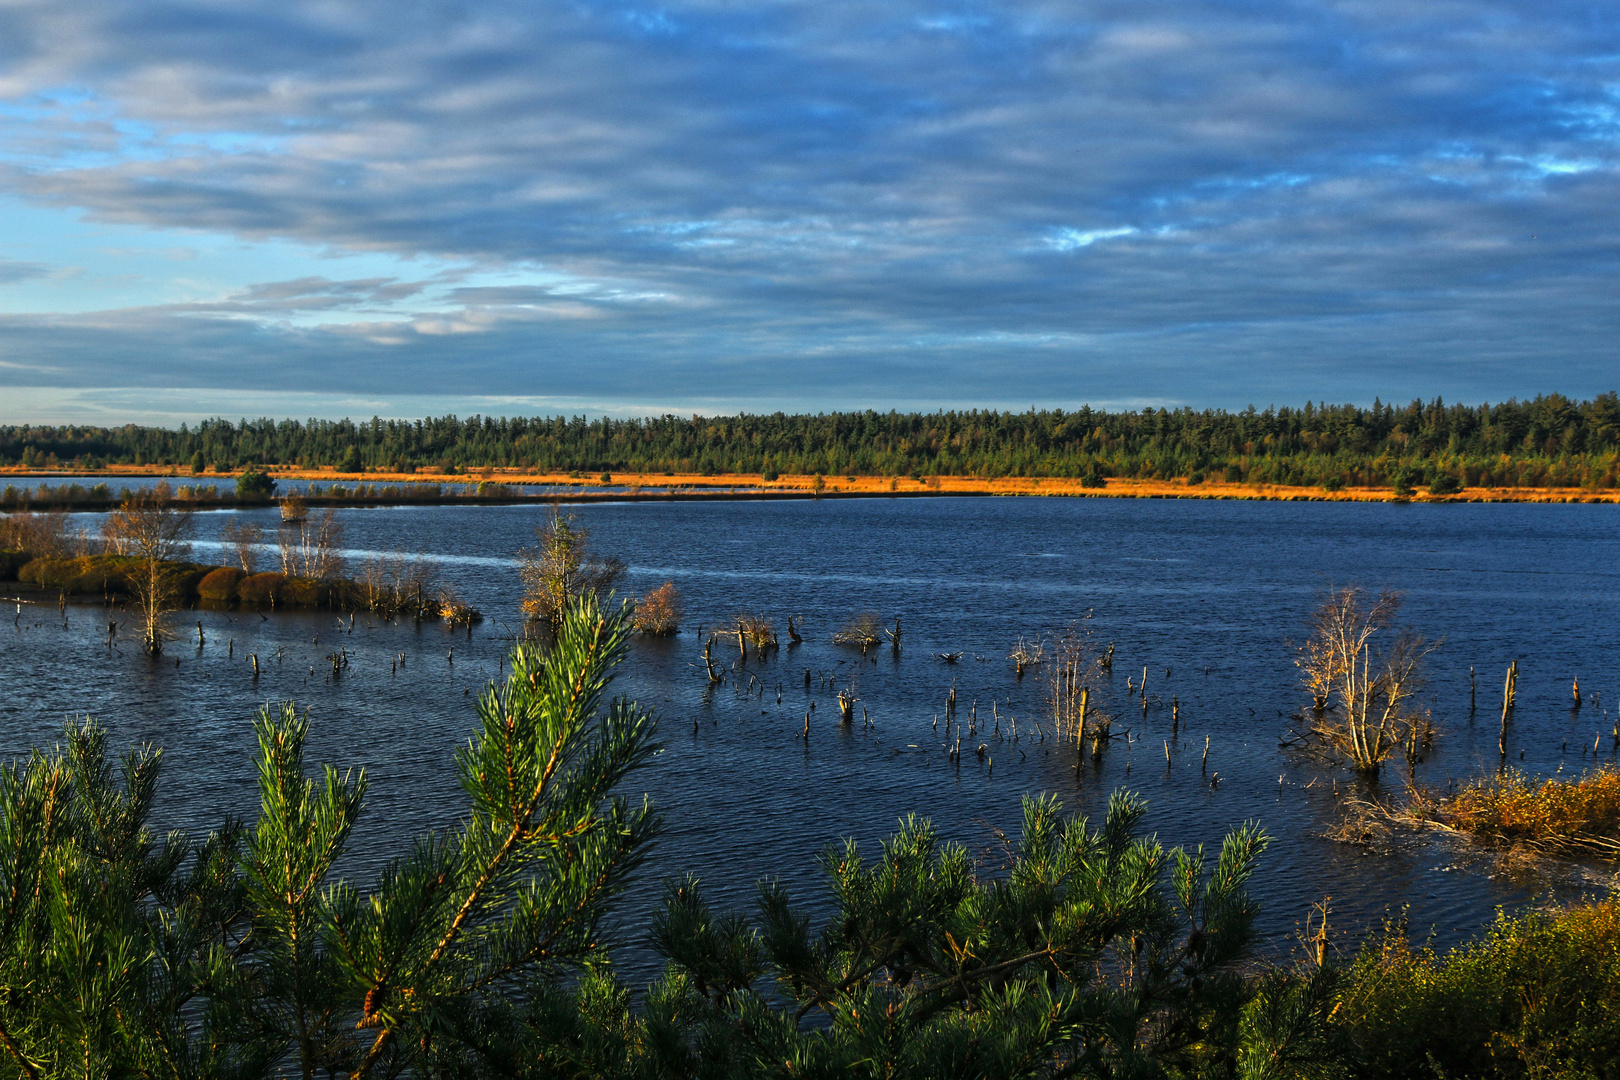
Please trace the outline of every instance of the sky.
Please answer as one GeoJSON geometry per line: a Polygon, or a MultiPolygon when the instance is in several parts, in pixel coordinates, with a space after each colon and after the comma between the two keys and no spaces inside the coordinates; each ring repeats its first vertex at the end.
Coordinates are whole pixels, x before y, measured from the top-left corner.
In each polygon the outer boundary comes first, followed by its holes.
{"type": "Polygon", "coordinates": [[[697,0],[689,3],[283,0],[0,0],[0,423],[174,423],[206,417],[720,413],[849,409],[1229,407],[1428,398],[1473,402],[1554,392],[1585,398],[1620,385],[1620,5],[1549,0],[1163,0],[973,3],[697,0]]]}

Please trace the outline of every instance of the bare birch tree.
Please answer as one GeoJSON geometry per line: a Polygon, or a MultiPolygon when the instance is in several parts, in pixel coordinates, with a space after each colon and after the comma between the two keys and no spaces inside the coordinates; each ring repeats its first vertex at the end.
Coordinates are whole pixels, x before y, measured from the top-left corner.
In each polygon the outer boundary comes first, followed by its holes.
{"type": "Polygon", "coordinates": [[[233,518],[221,528],[221,540],[232,552],[245,574],[252,575],[257,571],[259,551],[259,545],[263,543],[264,529],[255,523],[239,521],[233,518]]]}
{"type": "Polygon", "coordinates": [[[140,622],[142,647],[153,656],[161,652],[164,641],[171,636],[167,626],[168,616],[178,607],[179,597],[174,562],[190,554],[186,540],[193,526],[194,510],[175,505],[168,483],[161,483],[146,491],[130,493],[103,525],[103,539],[114,553],[133,557],[138,561],[126,570],[135,611],[140,622]]]}
{"type": "Polygon", "coordinates": [[[1330,588],[1314,615],[1311,635],[1300,648],[1296,662],[1313,703],[1313,730],[1329,747],[1347,756],[1359,771],[1375,775],[1393,751],[1404,746],[1410,759],[1433,737],[1428,714],[1413,707],[1413,699],[1422,684],[1422,661],[1439,645],[1394,624],[1402,598],[1389,590],[1371,598],[1359,587],[1330,588]],[[1373,647],[1386,639],[1388,645],[1376,651],[1373,647]]]}
{"type": "Polygon", "coordinates": [[[1093,689],[1102,670],[1101,659],[1091,639],[1086,622],[1072,622],[1063,630],[1050,636],[1044,664],[1046,702],[1055,732],[1060,737],[1071,737],[1078,743],[1085,738],[1088,711],[1092,710],[1093,689]]]}
{"type": "Polygon", "coordinates": [[[333,509],[329,508],[321,516],[283,522],[276,535],[281,572],[289,576],[310,578],[325,581],[341,576],[346,564],[341,552],[344,530],[333,509]]]}

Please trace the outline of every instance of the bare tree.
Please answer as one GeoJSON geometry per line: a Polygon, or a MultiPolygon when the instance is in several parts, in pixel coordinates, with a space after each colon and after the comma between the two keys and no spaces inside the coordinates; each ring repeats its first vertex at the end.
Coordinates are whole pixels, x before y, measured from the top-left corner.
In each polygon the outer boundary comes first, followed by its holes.
{"type": "Polygon", "coordinates": [[[1061,737],[1072,736],[1078,744],[1085,739],[1088,712],[1092,711],[1092,692],[1102,670],[1102,661],[1091,639],[1086,622],[1073,622],[1062,631],[1051,635],[1044,668],[1046,701],[1056,734],[1061,737]]]}
{"type": "Polygon", "coordinates": [[[565,515],[553,508],[550,520],[536,529],[539,544],[519,550],[520,573],[525,587],[523,609],[530,618],[555,626],[559,623],[570,602],[580,597],[610,590],[625,575],[625,564],[617,558],[597,556],[589,551],[589,531],[576,525],[573,515],[565,515]]]}
{"type": "Polygon", "coordinates": [[[1314,614],[1311,635],[1300,648],[1296,663],[1312,697],[1315,734],[1334,750],[1347,756],[1358,770],[1375,775],[1395,749],[1404,747],[1411,762],[1434,735],[1428,714],[1412,707],[1412,700],[1420,688],[1422,660],[1440,644],[1426,640],[1410,630],[1394,628],[1401,596],[1388,590],[1371,599],[1360,587],[1330,588],[1314,614]],[[1372,651],[1380,635],[1393,639],[1379,652],[1372,651]]]}
{"type": "Polygon", "coordinates": [[[368,557],[362,565],[361,579],[365,589],[367,608],[388,617],[404,612],[424,613],[439,591],[436,579],[438,567],[434,561],[421,555],[412,557],[396,552],[391,554],[368,557]]]}
{"type": "Polygon", "coordinates": [[[321,516],[312,520],[308,517],[293,521],[284,521],[276,534],[282,574],[325,581],[341,576],[346,564],[341,552],[344,529],[334,509],[328,508],[321,516]]]}
{"type": "Polygon", "coordinates": [[[1022,635],[1007,656],[1015,665],[1016,676],[1021,679],[1027,668],[1041,664],[1044,657],[1044,645],[1038,634],[1032,642],[1027,642],[1022,635]]]}
{"type": "Polygon", "coordinates": [[[175,505],[168,483],[161,483],[146,491],[130,493],[103,524],[103,537],[112,552],[134,558],[137,563],[126,570],[137,615],[140,621],[142,646],[152,655],[160,653],[169,634],[166,618],[178,607],[179,599],[174,562],[189,555],[187,540],[193,523],[194,510],[175,505]]]}
{"type": "Polygon", "coordinates": [[[0,549],[23,551],[33,555],[47,557],[64,555],[71,549],[71,541],[65,528],[66,516],[64,511],[50,511],[41,513],[19,512],[0,515],[0,549]]]}
{"type": "Polygon", "coordinates": [[[232,550],[244,573],[251,575],[255,573],[258,565],[259,545],[263,543],[264,529],[255,523],[239,521],[232,517],[221,529],[221,541],[232,550]]]}

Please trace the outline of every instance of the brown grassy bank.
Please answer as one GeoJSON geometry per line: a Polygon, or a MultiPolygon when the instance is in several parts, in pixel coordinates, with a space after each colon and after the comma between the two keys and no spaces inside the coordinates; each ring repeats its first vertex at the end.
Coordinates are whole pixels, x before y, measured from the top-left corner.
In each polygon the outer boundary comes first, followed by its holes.
{"type": "MultiPolygon", "coordinates": [[[[882,476],[821,476],[821,495],[849,497],[984,495],[1128,498],[1178,498],[1283,501],[1455,503],[1460,502],[1620,503],[1620,489],[1497,487],[1472,487],[1450,496],[1434,496],[1422,491],[1403,501],[1389,487],[1328,490],[1318,487],[1238,483],[1209,479],[1195,485],[1183,479],[1157,480],[1107,478],[1101,487],[1086,487],[1080,478],[930,476],[919,479],[882,476]]],[[[470,491],[462,496],[448,485],[542,485],[568,489],[569,494],[620,499],[668,499],[672,497],[751,498],[763,493],[800,496],[818,494],[816,475],[783,475],[767,482],[761,474],[706,474],[616,473],[605,483],[600,477],[506,469],[447,472],[438,471],[341,473],[333,469],[270,468],[266,470],[272,477],[351,486],[357,484],[398,486],[447,485],[446,490],[432,497],[404,492],[396,501],[447,501],[481,497],[470,491]]],[[[162,466],[110,466],[93,474],[93,480],[115,486],[119,478],[168,476],[180,483],[226,486],[234,484],[235,473],[185,474],[162,466]]],[[[38,478],[68,473],[0,467],[0,480],[38,478]]],[[[539,497],[514,494],[481,496],[489,501],[524,501],[539,497]]]]}

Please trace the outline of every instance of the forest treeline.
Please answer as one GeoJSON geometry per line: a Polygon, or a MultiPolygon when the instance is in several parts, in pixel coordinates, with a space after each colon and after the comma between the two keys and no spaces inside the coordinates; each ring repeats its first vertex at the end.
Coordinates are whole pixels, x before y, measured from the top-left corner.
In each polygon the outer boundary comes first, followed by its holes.
{"type": "Polygon", "coordinates": [[[551,472],[804,474],[1174,478],[1344,487],[1430,482],[1445,475],[1467,486],[1615,487],[1620,446],[1620,398],[1612,391],[1583,402],[1556,395],[1473,406],[1418,401],[1399,407],[1377,401],[1370,408],[1322,404],[1240,411],[1177,409],[1107,412],[1094,409],[909,413],[871,411],[806,415],[672,416],[639,419],[446,417],[421,420],[212,420],[174,430],[154,427],[14,426],[0,428],[0,464],[95,469],[110,463],[163,465],[224,472],[250,465],[336,466],[346,471],[512,468],[551,472]]]}

